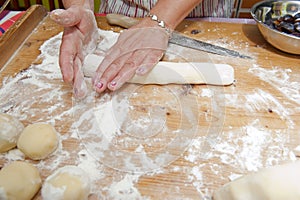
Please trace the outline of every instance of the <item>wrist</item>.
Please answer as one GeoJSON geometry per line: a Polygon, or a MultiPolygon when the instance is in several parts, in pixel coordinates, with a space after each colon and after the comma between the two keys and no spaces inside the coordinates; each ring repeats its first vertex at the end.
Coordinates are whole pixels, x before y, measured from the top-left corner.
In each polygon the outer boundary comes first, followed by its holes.
{"type": "Polygon", "coordinates": [[[156,23],[156,25],[166,30],[167,32],[167,33],[171,34],[173,31],[174,30],[170,28],[166,23],[166,22],[160,19],[159,18],[158,16],[154,14],[148,13],[146,17],[147,17],[151,20],[156,23]]]}
{"type": "Polygon", "coordinates": [[[92,0],[85,0],[84,3],[84,8],[86,8],[92,10],[94,13],[94,1],[92,0]]]}
{"type": "Polygon", "coordinates": [[[138,28],[152,27],[161,29],[167,33],[170,36],[173,31],[173,29],[170,29],[167,24],[166,24],[160,20],[159,19],[158,17],[156,20],[155,16],[153,19],[153,16],[148,15],[144,17],[138,24],[133,27],[138,28]]]}

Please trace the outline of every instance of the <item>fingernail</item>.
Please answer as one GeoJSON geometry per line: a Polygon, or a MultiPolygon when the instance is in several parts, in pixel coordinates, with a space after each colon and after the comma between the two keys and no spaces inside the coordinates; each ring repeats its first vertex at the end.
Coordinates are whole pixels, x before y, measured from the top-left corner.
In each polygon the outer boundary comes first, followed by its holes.
{"type": "Polygon", "coordinates": [[[101,83],[100,81],[96,83],[95,86],[97,89],[101,89],[103,87],[103,83],[101,83]]]}
{"type": "Polygon", "coordinates": [[[116,81],[112,81],[110,84],[111,87],[115,87],[117,85],[116,81]]]}
{"type": "Polygon", "coordinates": [[[139,67],[136,71],[137,74],[144,74],[145,72],[145,67],[139,67]]]}

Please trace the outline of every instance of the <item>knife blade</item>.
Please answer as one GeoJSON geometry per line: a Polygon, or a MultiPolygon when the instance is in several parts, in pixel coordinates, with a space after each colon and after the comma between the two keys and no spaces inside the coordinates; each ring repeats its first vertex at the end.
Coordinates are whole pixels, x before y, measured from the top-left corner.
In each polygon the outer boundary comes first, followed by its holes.
{"type": "MultiPolygon", "coordinates": [[[[179,32],[174,31],[169,41],[171,43],[181,46],[190,48],[207,52],[219,55],[226,56],[237,57],[239,58],[252,59],[250,56],[244,55],[236,51],[219,46],[208,43],[188,37],[179,33],[179,32]]],[[[125,28],[129,28],[133,26],[139,22],[139,20],[134,18],[118,14],[107,14],[106,17],[107,20],[110,25],[116,25],[125,28]]]]}

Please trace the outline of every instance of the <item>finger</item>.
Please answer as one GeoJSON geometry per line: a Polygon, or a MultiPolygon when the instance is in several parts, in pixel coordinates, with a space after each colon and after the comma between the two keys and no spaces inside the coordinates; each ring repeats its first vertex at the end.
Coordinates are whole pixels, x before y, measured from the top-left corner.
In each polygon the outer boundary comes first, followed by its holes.
{"type": "Polygon", "coordinates": [[[144,61],[137,66],[139,66],[136,71],[136,74],[139,75],[144,75],[151,71],[154,66],[160,61],[164,54],[164,51],[162,50],[158,50],[148,49],[148,51],[147,56],[142,60],[144,61]]]}
{"type": "Polygon", "coordinates": [[[136,71],[137,67],[141,65],[147,56],[147,55],[149,51],[148,49],[146,50],[142,49],[132,53],[132,54],[127,60],[119,71],[116,77],[108,84],[108,88],[113,91],[119,89],[123,84],[134,76],[136,71]]]}
{"type": "Polygon", "coordinates": [[[108,84],[108,88],[113,91],[114,91],[120,88],[129,80],[135,75],[136,67],[132,67],[132,66],[125,65],[115,78],[108,84]]]}
{"type": "Polygon", "coordinates": [[[76,99],[83,99],[87,94],[87,86],[84,80],[84,76],[82,70],[81,71],[82,65],[82,64],[79,58],[77,57],[75,58],[74,67],[74,80],[73,89],[73,93],[76,99]]]}
{"type": "Polygon", "coordinates": [[[114,78],[114,79],[109,82],[107,87],[111,90],[114,91],[118,89],[122,86],[124,85],[124,83],[133,77],[135,73],[136,69],[137,68],[135,64],[131,62],[126,62],[123,67],[119,72],[114,78]]]}
{"type": "Polygon", "coordinates": [[[147,73],[157,64],[164,54],[164,50],[142,49],[144,50],[139,50],[132,53],[124,55],[116,61],[111,64],[108,68],[100,69],[102,62],[98,70],[99,76],[94,79],[94,86],[95,90],[99,93],[103,92],[107,88],[114,91],[118,89],[127,81],[131,79],[136,72],[139,75],[144,75],[147,73]]]}
{"type": "Polygon", "coordinates": [[[97,76],[101,77],[106,70],[115,60],[119,59],[122,56],[121,53],[122,50],[117,46],[115,45],[109,49],[101,63],[99,67],[97,68],[96,73],[97,76]]]}
{"type": "Polygon", "coordinates": [[[123,66],[124,66],[128,59],[132,54],[132,53],[128,54],[127,54],[119,58],[112,63],[106,68],[105,67],[105,72],[103,69],[99,69],[102,67],[102,62],[100,65],[98,69],[100,70],[101,78],[100,76],[95,79],[94,83],[94,87],[96,91],[96,92],[100,93],[104,91],[108,86],[108,84],[111,84],[112,86],[116,83],[110,83],[117,75],[123,66]],[[104,71],[102,74],[102,70],[104,71]]]}
{"type": "Polygon", "coordinates": [[[95,77],[94,75],[93,80],[94,81],[98,82],[101,77],[108,67],[116,60],[125,55],[133,52],[132,48],[129,48],[128,45],[125,45],[124,42],[128,41],[129,36],[124,33],[128,33],[128,30],[127,30],[120,34],[120,35],[116,43],[107,51],[104,59],[96,71],[95,77]],[[126,46],[126,48],[121,48],[124,46],[126,46]]]}
{"type": "Polygon", "coordinates": [[[132,78],[135,74],[137,70],[138,66],[143,66],[141,74],[143,75],[147,73],[149,71],[156,65],[163,55],[164,51],[160,50],[146,49],[142,49],[144,50],[139,50],[134,52],[128,59],[121,69],[120,68],[118,75],[106,86],[111,90],[116,90],[123,86],[125,82],[126,82],[132,78]]]}
{"type": "Polygon", "coordinates": [[[72,28],[65,28],[61,45],[60,50],[59,59],[59,63],[63,77],[63,80],[68,83],[72,83],[74,78],[73,76],[74,74],[73,69],[74,65],[74,61],[77,55],[82,61],[82,55],[78,53],[82,47],[82,40],[80,40],[80,34],[77,34],[77,30],[71,27],[72,28]]]}
{"type": "Polygon", "coordinates": [[[82,15],[83,9],[78,6],[71,6],[71,7],[65,10],[63,9],[58,9],[51,11],[50,16],[51,19],[57,23],[65,27],[68,27],[73,26],[79,23],[82,17],[82,15]]]}
{"type": "MultiPolygon", "coordinates": [[[[105,90],[106,86],[106,82],[104,83],[103,81],[105,80],[101,80],[103,75],[109,66],[116,58],[117,57],[114,57],[110,54],[108,52],[100,64],[96,71],[94,76],[92,78],[92,83],[96,92],[100,93],[101,92],[105,90]]],[[[116,56],[118,56],[117,54],[116,56]]]]}
{"type": "Polygon", "coordinates": [[[66,40],[62,40],[61,47],[60,46],[59,63],[60,67],[64,82],[71,83],[73,82],[73,73],[74,75],[73,68],[75,56],[76,55],[75,48],[73,48],[73,45],[68,45],[68,41],[66,40]]]}

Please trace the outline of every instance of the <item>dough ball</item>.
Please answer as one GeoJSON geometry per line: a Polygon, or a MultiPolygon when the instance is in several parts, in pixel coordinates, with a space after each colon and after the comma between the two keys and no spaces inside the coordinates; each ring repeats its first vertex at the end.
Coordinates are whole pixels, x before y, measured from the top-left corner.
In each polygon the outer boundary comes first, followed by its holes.
{"type": "Polygon", "coordinates": [[[24,200],[28,200],[32,199],[39,190],[41,186],[41,178],[38,171],[36,167],[29,163],[18,161],[16,161],[4,167],[0,172],[0,200],[17,200],[21,199],[24,200]]]}
{"type": "Polygon", "coordinates": [[[300,186],[299,182],[300,178],[300,161],[290,163],[271,167],[259,170],[258,172],[244,176],[233,181],[225,185],[217,190],[214,194],[214,200],[238,200],[242,199],[249,200],[263,199],[274,200],[293,200],[300,199],[300,186]]]}
{"type": "Polygon", "coordinates": [[[58,169],[51,176],[47,177],[42,187],[42,192],[41,192],[43,200],[54,200],[52,199],[61,200],[84,200],[88,199],[88,196],[90,192],[90,181],[87,174],[80,168],[76,166],[72,166],[68,165],[58,169]]]}
{"type": "Polygon", "coordinates": [[[10,115],[4,113],[0,113],[0,153],[5,152],[15,147],[16,147],[18,138],[24,128],[23,124],[16,118],[10,115]]]}
{"type": "Polygon", "coordinates": [[[40,160],[45,158],[55,151],[58,145],[59,139],[58,140],[58,135],[54,127],[48,124],[38,123],[34,124],[32,124],[27,126],[22,132],[19,138],[17,143],[17,147],[28,157],[34,160],[40,160]]]}

